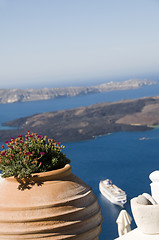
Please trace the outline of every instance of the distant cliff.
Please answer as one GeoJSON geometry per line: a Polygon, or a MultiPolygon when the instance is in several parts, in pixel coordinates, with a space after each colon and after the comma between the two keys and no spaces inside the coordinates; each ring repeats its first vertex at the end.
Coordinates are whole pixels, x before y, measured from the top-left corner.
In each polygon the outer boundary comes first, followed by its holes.
{"type": "Polygon", "coordinates": [[[110,91],[121,90],[134,89],[142,87],[142,86],[155,84],[155,82],[146,80],[132,79],[134,80],[130,80],[118,82],[109,82],[104,84],[96,85],[98,86],[78,87],[54,88],[31,89],[0,89],[0,103],[4,103],[3,104],[7,103],[22,102],[31,101],[42,100],[46,100],[53,99],[61,97],[72,97],[80,95],[84,95],[93,93],[97,93],[110,91]]]}
{"type": "Polygon", "coordinates": [[[151,129],[151,125],[159,125],[159,97],[149,97],[145,98],[130,100],[124,100],[117,102],[107,103],[109,102],[96,104],[86,107],[81,107],[73,109],[51,112],[42,113],[27,117],[21,118],[5,123],[6,126],[16,127],[19,129],[7,130],[0,130],[0,141],[3,142],[11,138],[11,137],[15,137],[21,134],[26,134],[28,130],[35,132],[42,135],[46,135],[50,138],[55,138],[56,140],[64,142],[69,141],[77,141],[81,140],[90,139],[97,136],[120,131],[142,131],[146,130],[151,129]]]}

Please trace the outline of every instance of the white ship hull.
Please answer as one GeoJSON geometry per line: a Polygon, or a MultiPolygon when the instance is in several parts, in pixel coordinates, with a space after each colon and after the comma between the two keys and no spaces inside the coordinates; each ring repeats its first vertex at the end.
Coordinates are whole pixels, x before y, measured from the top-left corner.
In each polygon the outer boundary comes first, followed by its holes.
{"type": "Polygon", "coordinates": [[[123,207],[123,205],[127,202],[127,198],[126,193],[115,185],[114,184],[108,185],[104,184],[105,181],[100,181],[99,185],[99,189],[103,196],[108,199],[108,200],[114,204],[118,205],[122,207],[123,207]]]}

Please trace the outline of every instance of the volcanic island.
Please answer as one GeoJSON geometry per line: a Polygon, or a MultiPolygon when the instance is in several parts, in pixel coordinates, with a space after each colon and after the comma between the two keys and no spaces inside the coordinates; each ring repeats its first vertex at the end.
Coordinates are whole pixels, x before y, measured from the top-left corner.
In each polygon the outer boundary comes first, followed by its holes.
{"type": "Polygon", "coordinates": [[[109,102],[94,104],[90,106],[84,107],[80,107],[73,109],[63,110],[59,111],[47,112],[17,119],[7,122],[3,123],[3,125],[14,128],[15,129],[0,130],[0,141],[3,142],[7,140],[12,137],[16,137],[21,134],[25,135],[28,130],[32,132],[36,132],[41,135],[46,135],[50,138],[53,138],[61,142],[71,142],[85,140],[95,138],[95,137],[121,131],[144,131],[149,130],[159,125],[159,95],[154,97],[148,97],[137,99],[127,100],[123,100],[116,102],[109,102]]]}

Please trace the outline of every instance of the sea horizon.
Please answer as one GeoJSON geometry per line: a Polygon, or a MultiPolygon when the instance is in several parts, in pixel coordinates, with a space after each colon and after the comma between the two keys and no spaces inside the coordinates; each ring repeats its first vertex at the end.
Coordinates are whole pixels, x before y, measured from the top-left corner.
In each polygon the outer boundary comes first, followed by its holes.
{"type": "Polygon", "coordinates": [[[98,76],[100,77],[82,78],[73,80],[57,81],[56,82],[54,78],[51,82],[50,78],[48,81],[46,80],[42,82],[40,81],[38,85],[33,83],[29,83],[23,84],[25,83],[17,84],[11,84],[6,87],[3,86],[2,89],[9,89],[14,88],[25,89],[34,88],[32,89],[45,88],[54,88],[73,87],[83,87],[101,85],[99,84],[107,83],[111,81],[116,82],[121,82],[134,79],[146,80],[159,82],[159,73],[152,73],[146,74],[142,73],[134,74],[136,73],[133,74],[117,76],[110,76],[104,77],[98,76]]]}

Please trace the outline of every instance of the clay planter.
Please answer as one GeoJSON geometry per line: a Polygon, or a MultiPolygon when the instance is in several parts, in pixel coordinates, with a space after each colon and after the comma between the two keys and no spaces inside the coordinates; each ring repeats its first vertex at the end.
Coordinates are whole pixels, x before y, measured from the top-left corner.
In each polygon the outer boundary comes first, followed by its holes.
{"type": "Polygon", "coordinates": [[[143,233],[148,234],[159,234],[159,205],[144,205],[137,202],[137,198],[136,197],[132,199],[131,200],[131,208],[133,215],[135,221],[137,226],[143,233]]]}
{"type": "Polygon", "coordinates": [[[97,240],[101,230],[101,223],[102,219],[100,209],[95,196],[92,192],[91,188],[77,177],[71,173],[71,168],[68,163],[64,168],[61,169],[43,173],[33,174],[31,178],[19,181],[12,177],[7,178],[2,182],[0,184],[0,191],[1,195],[0,200],[0,239],[24,239],[59,240],[63,239],[88,240],[97,240]]]}

